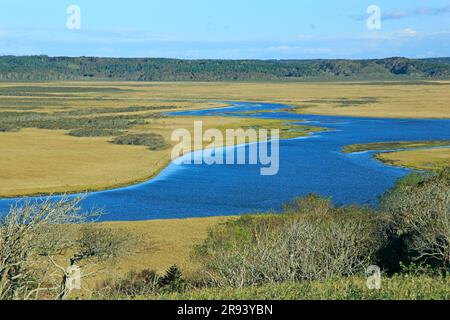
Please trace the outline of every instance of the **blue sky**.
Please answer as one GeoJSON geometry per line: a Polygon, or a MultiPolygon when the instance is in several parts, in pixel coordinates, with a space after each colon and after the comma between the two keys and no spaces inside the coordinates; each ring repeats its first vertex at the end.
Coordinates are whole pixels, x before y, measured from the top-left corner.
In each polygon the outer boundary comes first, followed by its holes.
{"type": "Polygon", "coordinates": [[[376,58],[392,56],[404,56],[416,58],[450,56],[450,0],[347,0],[343,1],[329,0],[141,0],[116,1],[96,0],[41,0],[37,1],[23,0],[0,0],[0,54],[28,55],[36,54],[79,56],[145,57],[252,59],[364,58],[376,58]],[[365,22],[369,16],[366,12],[369,5],[376,5],[382,10],[381,30],[369,30],[365,22]],[[65,26],[69,15],[66,11],[72,3],[81,9],[81,30],[70,30],[65,26]]]}

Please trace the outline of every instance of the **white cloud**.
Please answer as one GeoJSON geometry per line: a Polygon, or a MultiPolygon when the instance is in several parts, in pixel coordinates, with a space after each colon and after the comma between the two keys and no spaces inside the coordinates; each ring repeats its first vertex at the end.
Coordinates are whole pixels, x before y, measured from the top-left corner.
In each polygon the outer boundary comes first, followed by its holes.
{"type": "Polygon", "coordinates": [[[426,7],[415,8],[407,10],[399,10],[388,12],[383,15],[383,20],[393,20],[400,19],[417,16],[433,16],[446,14],[450,13],[450,5],[438,8],[426,7]]]}
{"type": "Polygon", "coordinates": [[[405,28],[407,29],[402,30],[400,33],[401,36],[410,37],[416,37],[418,34],[418,32],[413,29],[409,28],[405,28]]]}
{"type": "Polygon", "coordinates": [[[326,47],[305,47],[297,46],[285,45],[282,45],[278,46],[273,46],[266,48],[258,49],[258,50],[271,52],[276,53],[281,53],[302,54],[316,54],[331,53],[333,49],[326,47]]]}
{"type": "Polygon", "coordinates": [[[300,40],[310,40],[314,39],[314,36],[313,35],[305,34],[299,34],[298,36],[297,34],[297,39],[300,40]]]}

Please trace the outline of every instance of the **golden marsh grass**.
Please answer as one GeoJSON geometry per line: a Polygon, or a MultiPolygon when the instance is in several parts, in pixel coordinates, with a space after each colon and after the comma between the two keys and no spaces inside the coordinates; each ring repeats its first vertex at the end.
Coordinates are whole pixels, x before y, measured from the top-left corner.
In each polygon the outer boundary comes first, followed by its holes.
{"type": "MultiPolygon", "coordinates": [[[[381,117],[450,118],[450,82],[426,83],[229,83],[191,83],[85,82],[50,82],[46,83],[0,83],[0,112],[30,112],[56,114],[60,112],[83,112],[79,117],[90,117],[124,115],[137,116],[174,110],[183,110],[224,106],[224,100],[266,101],[289,104],[297,107],[294,112],[339,115],[381,117]],[[124,109],[137,106],[150,108],[149,110],[128,112],[124,109]],[[90,110],[105,110],[102,114],[89,114],[90,110]]],[[[111,143],[112,137],[92,138],[80,138],[70,137],[62,130],[41,130],[31,128],[13,132],[0,132],[0,168],[0,197],[6,197],[46,193],[74,192],[112,188],[144,181],[155,175],[170,162],[170,150],[151,151],[144,147],[134,146],[118,146],[111,143]]],[[[172,130],[179,128],[192,128],[194,118],[188,117],[150,118],[144,123],[127,129],[129,133],[159,133],[169,142],[172,130]]],[[[282,122],[266,120],[204,117],[205,127],[216,127],[222,129],[254,125],[281,126],[282,122]]]]}
{"type": "Polygon", "coordinates": [[[392,165],[413,168],[421,170],[440,169],[446,167],[450,167],[450,148],[435,148],[437,149],[415,150],[411,150],[378,154],[377,158],[382,161],[392,165]]]}

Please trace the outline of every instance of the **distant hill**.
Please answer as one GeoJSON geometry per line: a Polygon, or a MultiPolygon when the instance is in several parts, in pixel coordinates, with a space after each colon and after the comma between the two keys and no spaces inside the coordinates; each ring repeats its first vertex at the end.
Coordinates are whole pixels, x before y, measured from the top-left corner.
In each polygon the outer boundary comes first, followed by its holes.
{"type": "Polygon", "coordinates": [[[0,81],[41,81],[64,80],[111,80],[134,81],[259,81],[278,80],[282,81],[297,80],[351,80],[438,79],[450,79],[450,58],[416,59],[410,59],[397,57],[393,58],[365,60],[188,60],[144,58],[54,57],[42,56],[0,56],[0,81]]]}

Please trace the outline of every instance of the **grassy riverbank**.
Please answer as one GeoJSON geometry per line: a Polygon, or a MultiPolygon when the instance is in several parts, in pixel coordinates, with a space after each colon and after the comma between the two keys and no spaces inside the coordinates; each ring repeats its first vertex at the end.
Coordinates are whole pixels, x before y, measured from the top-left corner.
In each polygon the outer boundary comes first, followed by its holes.
{"type": "Polygon", "coordinates": [[[437,149],[416,150],[392,152],[377,154],[376,157],[379,160],[383,162],[391,165],[412,168],[420,170],[438,170],[446,167],[450,167],[450,148],[435,148],[437,149]]]}
{"type": "Polygon", "coordinates": [[[0,86],[0,151],[4,156],[0,158],[0,166],[7,169],[0,171],[0,197],[95,191],[126,186],[145,181],[155,176],[170,163],[172,146],[177,143],[171,141],[171,134],[175,129],[184,128],[192,132],[194,121],[202,119],[204,130],[214,128],[223,132],[227,129],[254,128],[280,129],[281,138],[290,138],[307,135],[323,129],[310,126],[296,126],[285,121],[242,118],[220,117],[166,117],[165,112],[218,107],[227,105],[222,103],[193,99],[166,98],[152,95],[153,85],[132,84],[72,83],[42,84],[2,84],[0,86]]]}
{"type": "Polygon", "coordinates": [[[399,82],[327,82],[321,83],[271,82],[142,82],[59,82],[37,83],[0,83],[1,109],[16,110],[20,108],[27,110],[65,109],[72,107],[85,109],[123,107],[131,103],[135,106],[172,106],[190,108],[199,108],[215,104],[207,101],[269,101],[290,104],[298,107],[297,111],[301,113],[375,117],[418,118],[450,118],[450,109],[447,102],[450,98],[449,81],[399,82]]]}
{"type": "Polygon", "coordinates": [[[355,144],[346,146],[343,148],[343,152],[348,153],[370,151],[386,150],[407,149],[430,148],[436,147],[449,146],[450,144],[450,140],[441,140],[437,141],[408,141],[386,142],[382,142],[362,144],[355,144]]]}
{"type": "Polygon", "coordinates": [[[5,156],[0,158],[0,167],[9,169],[0,171],[0,197],[7,197],[61,193],[69,193],[102,190],[126,186],[145,181],[155,176],[170,163],[172,146],[179,142],[170,141],[172,132],[179,128],[185,128],[192,132],[194,121],[202,120],[205,130],[209,128],[215,128],[223,132],[227,129],[247,128],[247,127],[279,129],[281,138],[290,138],[307,135],[322,128],[307,126],[300,126],[286,123],[286,121],[239,118],[213,117],[196,118],[188,117],[170,117],[156,120],[128,129],[128,134],[155,134],[161,136],[167,144],[165,148],[154,150],[145,145],[120,145],[112,143],[115,137],[73,137],[64,130],[35,129],[31,128],[18,131],[0,133],[0,150],[5,156]]]}
{"type": "Polygon", "coordinates": [[[441,140],[439,141],[417,141],[385,142],[348,145],[343,148],[343,152],[348,153],[370,151],[401,150],[399,151],[385,152],[376,154],[374,157],[383,162],[391,165],[405,167],[422,170],[437,170],[450,166],[450,148],[437,148],[440,147],[445,147],[450,145],[450,140],[441,140]]]}

